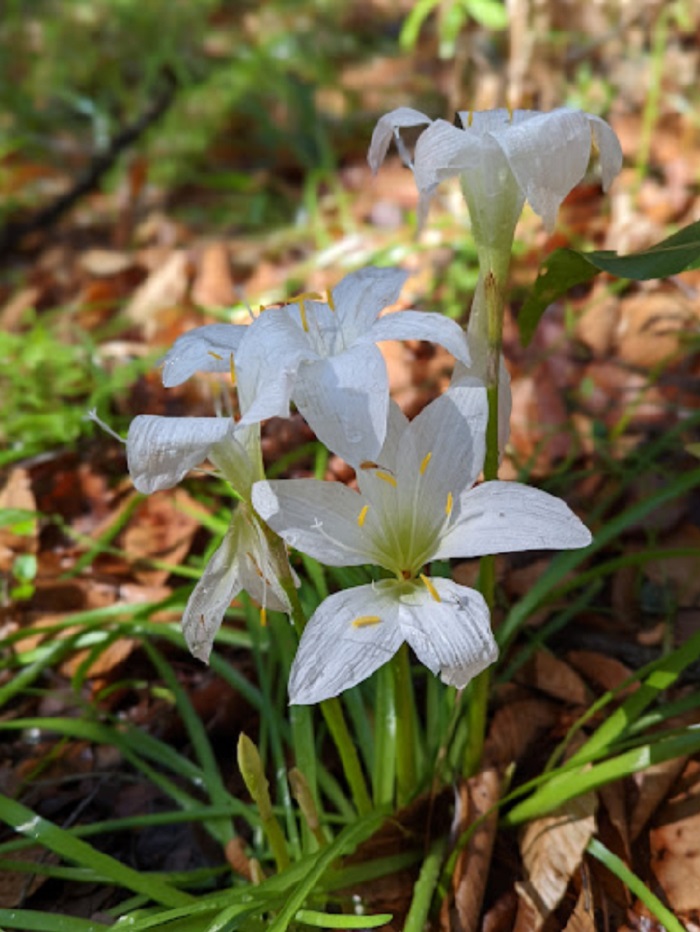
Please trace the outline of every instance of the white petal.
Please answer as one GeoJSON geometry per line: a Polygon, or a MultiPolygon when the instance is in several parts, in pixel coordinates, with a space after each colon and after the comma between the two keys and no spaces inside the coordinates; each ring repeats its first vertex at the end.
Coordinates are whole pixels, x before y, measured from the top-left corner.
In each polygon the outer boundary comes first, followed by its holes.
{"type": "Polygon", "coordinates": [[[415,153],[414,175],[421,199],[419,206],[419,219],[423,219],[427,210],[428,203],[440,181],[450,175],[456,175],[460,173],[459,167],[449,170],[455,158],[461,154],[465,146],[478,144],[476,137],[471,141],[466,132],[443,120],[435,120],[420,137],[417,143],[415,153]]]}
{"type": "MultiPolygon", "coordinates": [[[[458,363],[455,366],[450,387],[486,385],[486,349],[474,334],[467,334],[473,362],[470,367],[465,367],[458,363]]],[[[510,422],[512,410],[512,400],[511,381],[505,358],[501,355],[499,363],[498,414],[498,430],[499,458],[503,457],[510,435],[510,422]]]]}
{"type": "Polygon", "coordinates": [[[210,560],[189,599],[182,620],[183,633],[192,655],[207,663],[211,651],[213,642],[229,604],[242,588],[239,573],[239,536],[240,526],[234,514],[234,519],[221,544],[210,560]]]}
{"type": "Polygon", "coordinates": [[[472,486],[482,469],[485,452],[485,434],[488,417],[488,406],[485,387],[478,385],[452,387],[424,408],[410,424],[401,442],[398,459],[398,473],[399,487],[419,485],[422,502],[429,500],[443,517],[448,491],[452,493],[456,503],[461,491],[472,486]],[[427,454],[431,454],[422,474],[416,470],[427,454]]]}
{"type": "Polygon", "coordinates": [[[449,351],[454,357],[466,365],[470,363],[469,349],[466,337],[462,329],[456,322],[436,313],[405,310],[386,315],[375,322],[364,339],[373,341],[418,339],[439,344],[449,351]]]}
{"type": "MultiPolygon", "coordinates": [[[[285,566],[280,566],[279,561],[270,547],[257,517],[246,503],[241,503],[237,507],[233,520],[237,523],[240,530],[237,547],[240,585],[254,601],[260,605],[273,610],[289,613],[291,609],[288,598],[281,584],[281,578],[290,574],[291,568],[285,556],[285,566]]],[[[296,587],[299,581],[294,577],[296,587]]]]}
{"type": "Polygon", "coordinates": [[[328,565],[339,566],[360,565],[375,562],[370,543],[357,522],[364,504],[363,497],[339,482],[327,482],[310,479],[258,482],[253,487],[252,503],[256,511],[289,545],[316,558],[328,565]]]}
{"type": "Polygon", "coordinates": [[[276,416],[285,417],[289,415],[289,401],[298,368],[302,361],[316,359],[317,355],[313,350],[307,335],[290,315],[286,308],[271,308],[261,313],[248,328],[236,359],[236,367],[239,395],[243,412],[242,425],[251,424],[267,418],[276,416]]]}
{"type": "Polygon", "coordinates": [[[508,160],[510,167],[533,210],[542,217],[547,229],[551,231],[554,227],[558,209],[565,197],[584,177],[589,162],[591,147],[591,131],[586,115],[580,111],[561,108],[535,117],[522,123],[513,125],[495,136],[508,160]]]}
{"type": "Polygon", "coordinates": [[[376,125],[373,132],[368,155],[368,161],[372,171],[376,172],[386,156],[390,143],[395,136],[395,130],[417,126],[427,125],[433,122],[424,114],[409,107],[400,107],[382,116],[376,125]]]}
{"type": "Polygon", "coordinates": [[[603,120],[596,116],[587,114],[592,133],[599,151],[599,159],[601,170],[603,191],[607,191],[611,183],[621,170],[623,161],[623,154],[619,140],[612,128],[603,120]]]}
{"type": "Polygon", "coordinates": [[[234,444],[234,423],[226,418],[174,418],[140,415],[131,422],[127,438],[126,447],[128,468],[136,488],[146,494],[173,487],[193,468],[201,464],[207,457],[212,447],[225,439],[234,444]]]}
{"type": "Polygon", "coordinates": [[[397,620],[398,604],[393,594],[394,583],[387,587],[379,583],[341,591],[324,600],[309,621],[301,639],[291,671],[289,685],[290,703],[295,704],[313,704],[333,697],[365,680],[396,653],[403,640],[397,620]],[[353,620],[378,616],[380,621],[373,624],[354,625],[353,620]]]}
{"type": "Polygon", "coordinates": [[[342,354],[300,366],[292,397],[299,410],[321,441],[332,451],[354,466],[377,457],[385,437],[388,405],[388,381],[385,362],[380,351],[373,344],[354,346],[342,354]]]}
{"type": "Polygon", "coordinates": [[[562,500],[540,490],[513,482],[493,481],[484,483],[460,495],[457,520],[445,533],[435,558],[482,556],[486,554],[545,549],[573,549],[586,546],[593,540],[588,529],[562,500]]]}
{"type": "Polygon", "coordinates": [[[371,266],[359,270],[346,276],[332,291],[337,316],[340,320],[346,347],[350,344],[373,324],[382,309],[396,302],[408,275],[406,271],[396,268],[379,268],[371,266]]]}
{"type": "Polygon", "coordinates": [[[197,328],[187,332],[177,339],[171,350],[165,356],[162,376],[164,387],[172,387],[182,383],[197,371],[230,372],[232,355],[236,353],[248,327],[242,325],[226,324],[214,324],[197,328]]]}
{"type": "Polygon", "coordinates": [[[488,606],[481,594],[447,579],[433,577],[431,581],[441,600],[437,602],[426,588],[418,588],[403,595],[400,600],[399,623],[403,637],[413,649],[420,661],[434,673],[440,672],[443,682],[461,688],[498,658],[498,650],[491,630],[488,606]]]}

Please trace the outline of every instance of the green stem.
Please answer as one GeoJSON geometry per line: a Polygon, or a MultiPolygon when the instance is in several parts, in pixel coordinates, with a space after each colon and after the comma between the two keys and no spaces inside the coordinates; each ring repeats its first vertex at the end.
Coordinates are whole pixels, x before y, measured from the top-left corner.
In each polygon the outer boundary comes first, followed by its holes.
{"type": "MultiPolygon", "coordinates": [[[[371,799],[356,747],[348,728],[340,701],[336,698],[320,702],[320,708],[339,754],[345,776],[351,791],[354,803],[359,815],[366,815],[372,811],[371,799]]],[[[288,599],[291,611],[291,619],[298,636],[301,637],[307,622],[290,569],[279,581],[288,599]]],[[[285,558],[277,561],[278,566],[288,567],[284,541],[268,527],[264,526],[267,539],[273,552],[281,548],[285,558]]]]}
{"type": "Polygon", "coordinates": [[[396,699],[396,737],[397,759],[396,775],[397,785],[397,802],[400,808],[405,805],[416,791],[416,771],[415,754],[416,744],[414,728],[415,711],[408,648],[404,642],[391,662],[394,675],[394,683],[396,699]]]}

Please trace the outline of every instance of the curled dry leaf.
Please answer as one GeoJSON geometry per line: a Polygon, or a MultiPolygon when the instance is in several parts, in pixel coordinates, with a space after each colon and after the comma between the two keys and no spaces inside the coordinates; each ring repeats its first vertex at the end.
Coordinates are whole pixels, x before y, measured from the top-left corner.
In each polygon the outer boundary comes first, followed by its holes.
{"type": "MultiPolygon", "coordinates": [[[[528,929],[534,932],[542,927],[551,913],[558,907],[574,874],[581,865],[585,850],[596,828],[597,796],[590,792],[568,802],[553,813],[532,822],[525,828],[520,841],[520,848],[527,879],[516,887],[527,912],[532,918],[528,929]]],[[[516,929],[525,927],[516,923],[516,929]]]]}

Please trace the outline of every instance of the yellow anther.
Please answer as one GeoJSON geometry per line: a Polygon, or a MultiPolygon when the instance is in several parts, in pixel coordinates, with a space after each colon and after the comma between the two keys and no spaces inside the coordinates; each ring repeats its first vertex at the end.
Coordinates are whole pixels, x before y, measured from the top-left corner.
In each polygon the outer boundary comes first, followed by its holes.
{"type": "Polygon", "coordinates": [[[263,628],[267,626],[267,613],[265,607],[260,607],[260,624],[263,628]]]}
{"type": "Polygon", "coordinates": [[[469,110],[468,121],[468,127],[471,127],[473,123],[473,111],[469,110]]]}
{"type": "Polygon", "coordinates": [[[308,333],[309,329],[307,317],[306,313],[305,302],[303,299],[299,299],[299,304],[300,314],[303,330],[308,333]]]}
{"type": "Polygon", "coordinates": [[[358,628],[377,624],[381,622],[380,616],[372,615],[367,615],[365,616],[359,616],[352,621],[352,626],[358,628]]]}
{"type": "Polygon", "coordinates": [[[420,467],[420,473],[422,476],[425,472],[432,457],[432,450],[426,454],[421,462],[420,467]]]}
{"type": "Polygon", "coordinates": [[[331,311],[335,312],[336,308],[331,289],[328,289],[327,296],[327,302],[329,307],[331,311]]]}
{"type": "Polygon", "coordinates": [[[234,361],[233,353],[231,353],[229,362],[230,364],[230,373],[232,384],[236,385],[236,371],[234,361]]]}
{"type": "Polygon", "coordinates": [[[451,514],[453,507],[453,496],[451,492],[448,492],[445,507],[445,513],[448,518],[451,514]]]}
{"type": "Polygon", "coordinates": [[[208,351],[208,355],[209,355],[215,359],[220,361],[224,360],[222,356],[213,351],[208,351]]]}
{"type": "Polygon", "coordinates": [[[376,477],[388,483],[396,488],[397,484],[396,480],[393,476],[386,472],[379,470],[375,472],[376,477]]]}
{"type": "Polygon", "coordinates": [[[369,508],[369,505],[365,504],[361,510],[358,516],[357,521],[359,527],[363,527],[364,525],[369,508]]]}
{"type": "Polygon", "coordinates": [[[513,119],[513,114],[514,112],[512,107],[510,103],[507,103],[507,108],[509,116],[509,122],[512,123],[513,119]]]}
{"type": "Polygon", "coordinates": [[[423,583],[433,599],[437,602],[442,602],[441,598],[434,584],[430,578],[424,574],[420,574],[420,578],[423,583]]]}

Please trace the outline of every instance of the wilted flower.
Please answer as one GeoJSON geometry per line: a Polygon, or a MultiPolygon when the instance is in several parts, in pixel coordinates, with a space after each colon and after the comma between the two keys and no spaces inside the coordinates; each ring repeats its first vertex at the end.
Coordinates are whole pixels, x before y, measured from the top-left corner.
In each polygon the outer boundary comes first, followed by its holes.
{"type": "Polygon", "coordinates": [[[252,492],[256,511],[291,545],[333,566],[377,564],[395,577],[335,593],[322,602],[304,630],[290,676],[290,702],[310,704],[332,697],[366,679],[407,641],[421,661],[448,684],[461,687],[497,658],[497,648],[491,632],[488,608],[481,594],[449,579],[425,576],[423,566],[431,560],[545,548],[564,549],[586,546],[591,534],[563,502],[539,490],[515,483],[494,481],[471,488],[482,468],[485,447],[486,395],[484,388],[454,387],[429,405],[410,423],[393,402],[390,409],[386,440],[376,461],[357,471],[359,493],[342,484],[307,479],[258,482],[252,492]]]}
{"type": "Polygon", "coordinates": [[[585,177],[592,155],[598,156],[605,191],[622,167],[622,152],[617,137],[608,124],[596,116],[569,108],[561,108],[548,112],[498,109],[490,111],[457,113],[458,126],[440,119],[433,121],[424,114],[410,108],[400,108],[383,116],[375,126],[368,157],[371,168],[376,171],[384,158],[392,138],[396,140],[400,153],[413,169],[420,196],[420,216],[424,217],[429,202],[438,184],[448,177],[459,176],[470,213],[473,233],[478,247],[510,250],[516,224],[526,199],[536,213],[542,217],[548,230],[553,229],[559,206],[568,194],[585,177]],[[418,139],[412,161],[401,135],[403,129],[427,126],[418,139]]]}
{"type": "Polygon", "coordinates": [[[389,393],[386,365],[376,343],[385,340],[419,339],[440,343],[464,364],[470,363],[467,341],[458,324],[437,314],[406,310],[379,318],[380,310],[396,301],[408,274],[398,269],[369,267],[346,276],[333,290],[327,304],[303,295],[287,305],[262,312],[247,328],[233,325],[212,325],[193,330],[181,337],[166,357],[163,377],[167,385],[175,385],[201,367],[226,372],[235,356],[235,370],[243,415],[241,425],[276,416],[287,417],[291,399],[323,443],[353,465],[375,458],[383,443],[386,428],[389,393]]]}
{"type": "Polygon", "coordinates": [[[271,549],[260,519],[250,502],[253,483],[264,476],[260,448],[259,426],[236,428],[232,420],[222,417],[194,418],[172,418],[142,415],[131,423],[126,443],[128,467],[136,489],[147,494],[173,487],[192,469],[208,458],[242,498],[234,511],[229,528],[221,544],[208,563],[186,606],[182,620],[183,634],[194,657],[207,661],[217,632],[227,608],[238,593],[244,590],[264,608],[290,612],[288,600],[279,579],[292,573],[289,566],[280,566],[280,555],[271,549]]]}

